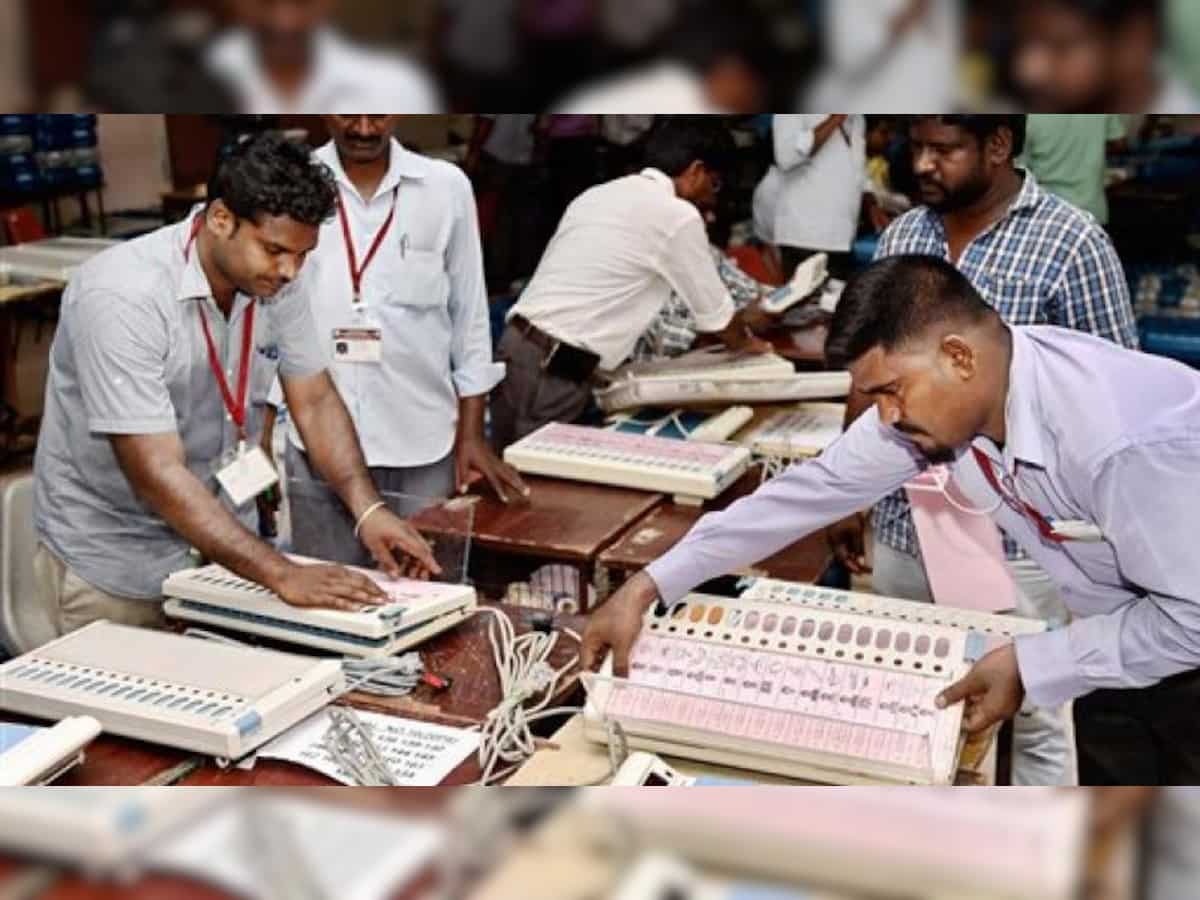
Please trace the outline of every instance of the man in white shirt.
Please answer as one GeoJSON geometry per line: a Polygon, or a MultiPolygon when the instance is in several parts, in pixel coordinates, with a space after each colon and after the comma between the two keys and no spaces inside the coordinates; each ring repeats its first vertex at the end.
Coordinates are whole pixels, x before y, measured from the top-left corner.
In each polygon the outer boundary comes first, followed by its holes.
{"type": "Polygon", "coordinates": [[[826,68],[807,97],[806,109],[846,108],[880,113],[941,112],[959,105],[957,67],[962,36],[961,14],[957,0],[825,0],[823,42],[826,68]]]}
{"type": "Polygon", "coordinates": [[[610,114],[657,113],[668,114],[752,114],[770,106],[771,73],[771,46],[762,38],[766,28],[744,4],[736,10],[704,9],[703,14],[692,12],[674,24],[655,59],[602,76],[569,93],[555,105],[561,112],[610,114]]]}
{"type": "Polygon", "coordinates": [[[755,190],[753,203],[755,232],[760,239],[779,246],[785,275],[789,278],[801,261],[818,252],[828,253],[831,272],[840,277],[848,276],[849,254],[860,218],[866,158],[865,116],[859,115],[810,115],[774,115],[773,120],[774,163],[755,190]]]}
{"type": "Polygon", "coordinates": [[[322,113],[348,108],[372,108],[424,114],[437,112],[440,105],[433,82],[421,67],[403,55],[383,53],[352,44],[330,26],[332,0],[277,0],[267,3],[256,0],[229,0],[230,11],[237,27],[215,40],[206,58],[210,72],[225,82],[243,111],[261,114],[322,113]]]}
{"type": "MultiPolygon", "coordinates": [[[[487,302],[473,192],[465,175],[454,165],[408,152],[392,137],[397,117],[383,115],[325,116],[333,140],[316,151],[315,157],[333,172],[338,195],[338,213],[322,227],[321,239],[309,262],[314,270],[307,297],[331,362],[330,371],[352,417],[374,481],[382,492],[417,498],[441,498],[466,487],[473,471],[480,473],[503,500],[520,498],[527,491],[518,474],[495,457],[484,437],[484,414],[487,394],[503,377],[504,367],[493,362],[487,302]]],[[[293,544],[298,553],[354,562],[359,551],[349,521],[333,503],[332,493],[316,483],[300,435],[293,427],[288,433],[287,471],[292,480],[293,544]]]]}
{"type": "Polygon", "coordinates": [[[511,312],[499,352],[508,367],[506,379],[492,397],[493,439],[501,448],[552,421],[577,422],[588,413],[597,370],[613,370],[629,357],[637,341],[675,291],[695,314],[697,331],[717,334],[729,347],[759,352],[768,347],[752,336],[713,265],[701,210],[712,210],[720,184],[720,170],[732,147],[732,140],[718,122],[685,118],[661,123],[648,140],[645,171],[590,188],[570,204],[527,289],[511,312]]]}

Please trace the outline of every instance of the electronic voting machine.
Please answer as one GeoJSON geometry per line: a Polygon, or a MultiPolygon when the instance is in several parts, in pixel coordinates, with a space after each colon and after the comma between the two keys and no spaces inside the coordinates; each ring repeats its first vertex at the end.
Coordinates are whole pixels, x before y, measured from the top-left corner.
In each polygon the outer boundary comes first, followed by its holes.
{"type": "Polygon", "coordinates": [[[99,722],[88,716],[72,716],[48,727],[35,726],[0,721],[0,787],[7,787],[49,784],[83,761],[84,748],[102,732],[99,722]]]}
{"type": "MultiPolygon", "coordinates": [[[[215,563],[174,573],[164,582],[165,612],[172,617],[352,656],[367,657],[385,656],[402,652],[458,624],[476,610],[476,591],[468,585],[390,578],[380,572],[356,569],[377,582],[389,595],[388,603],[356,612],[327,609],[301,608],[288,604],[269,589],[242,578],[215,563]]],[[[290,555],[291,561],[311,565],[318,561],[290,555]]]]}
{"type": "MultiPolygon", "coordinates": [[[[722,790],[719,815],[714,815],[708,791],[590,791],[580,799],[579,829],[606,848],[648,847],[706,869],[811,887],[796,899],[870,898],[881,900],[1078,900],[1083,894],[1089,827],[1087,791],[1044,787],[998,790],[927,789],[916,791],[860,787],[806,792],[802,804],[787,790],[749,787],[722,790]]],[[[751,892],[743,896],[778,898],[779,894],[751,892]]]]}
{"type": "Polygon", "coordinates": [[[992,643],[1009,640],[1020,630],[1038,630],[1042,623],[779,582],[762,582],[738,600],[695,594],[669,607],[661,604],[647,612],[644,629],[631,655],[629,678],[613,677],[610,658],[597,675],[584,674],[588,695],[584,727],[590,740],[607,743],[615,722],[632,748],[830,784],[951,784],[956,774],[961,743],[962,705],[938,710],[935,696],[961,677],[992,643]]]}
{"type": "Polygon", "coordinates": [[[104,732],[231,760],[239,759],[337,698],[345,686],[340,662],[216,642],[99,621],[0,665],[0,709],[41,719],[58,720],[73,716],[88,716],[99,722],[104,732]]]}
{"type": "Polygon", "coordinates": [[[746,472],[751,458],[748,449],[727,443],[691,442],[551,422],[509,447],[504,452],[505,461],[524,473],[584,481],[649,491],[672,493],[682,502],[696,504],[718,496],[746,472]]]}
{"type": "Polygon", "coordinates": [[[846,406],[840,403],[802,403],[793,408],[779,411],[751,430],[739,442],[750,447],[756,457],[783,466],[801,459],[817,456],[842,435],[846,406]]]}
{"type": "Polygon", "coordinates": [[[595,392],[597,405],[607,414],[645,407],[667,407],[792,402],[796,401],[845,398],[851,388],[851,375],[844,371],[797,372],[791,362],[775,354],[747,355],[716,348],[703,348],[670,360],[633,363],[615,371],[611,383],[595,392]]]}

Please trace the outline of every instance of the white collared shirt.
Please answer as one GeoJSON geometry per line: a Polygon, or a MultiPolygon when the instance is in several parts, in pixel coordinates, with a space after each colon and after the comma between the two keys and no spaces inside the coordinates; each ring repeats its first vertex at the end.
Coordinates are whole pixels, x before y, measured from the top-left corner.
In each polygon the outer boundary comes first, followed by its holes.
{"type": "Polygon", "coordinates": [[[817,150],[813,150],[816,128],[827,118],[827,114],[773,116],[774,163],[757,187],[753,200],[755,232],[760,239],[778,245],[833,252],[844,252],[850,249],[857,229],[865,177],[865,118],[860,115],[851,115],[817,150]]]}
{"type": "MultiPolygon", "coordinates": [[[[362,199],[345,173],[332,142],[318,149],[314,156],[333,170],[346,211],[359,267],[391,210],[393,190],[398,188],[394,221],[364,274],[362,284],[363,317],[383,334],[383,358],[380,364],[330,363],[330,371],[353,419],[369,466],[405,468],[429,464],[444,458],[453,448],[460,398],[486,394],[503,379],[504,365],[493,362],[488,307],[474,197],[468,178],[456,166],[409,152],[393,139],[389,169],[371,199],[362,199]]],[[[314,270],[306,283],[318,334],[329,357],[333,330],[360,322],[353,309],[349,263],[339,216],[322,225],[318,245],[306,263],[314,270]]],[[[303,446],[293,425],[288,436],[297,447],[303,446]]]]}
{"type": "Polygon", "coordinates": [[[899,36],[893,36],[894,22],[912,4],[910,0],[832,0],[825,4],[823,36],[829,63],[805,98],[804,108],[815,110],[849,110],[865,113],[935,113],[960,105],[958,69],[963,18],[957,0],[932,0],[919,20],[899,36]]]}
{"type": "Polygon", "coordinates": [[[251,35],[243,29],[234,29],[219,37],[209,50],[206,61],[210,71],[230,87],[242,111],[263,114],[296,114],[353,113],[365,109],[402,113],[425,114],[439,112],[440,105],[436,90],[427,74],[416,64],[402,56],[384,54],[351,44],[330,28],[321,28],[315,35],[312,71],[308,80],[293,99],[280,95],[261,67],[251,35]]]}
{"type": "MultiPolygon", "coordinates": [[[[50,355],[46,402],[35,462],[34,520],[39,540],[84,581],[118,597],[158,599],[166,575],[187,565],[190,544],[137,494],[120,467],[109,438],[114,435],[177,434],[187,469],[215,494],[214,464],[238,446],[239,437],[212,370],[200,317],[204,315],[231,391],[238,391],[243,343],[253,307],[251,356],[248,370],[246,435],[253,444],[260,439],[264,403],[277,375],[285,380],[308,378],[324,370],[326,363],[304,294],[310,266],[306,261],[295,280],[272,298],[254,302],[239,291],[227,318],[217,306],[196,250],[186,251],[196,210],[186,220],[108,249],[77,268],[63,293],[60,318],[50,355]]],[[[234,510],[223,493],[220,499],[249,528],[257,518],[253,504],[234,510]]]]}
{"type": "Polygon", "coordinates": [[[604,76],[572,92],[557,107],[558,112],[576,114],[588,113],[609,115],[639,113],[703,115],[727,112],[713,105],[706,93],[703,79],[689,67],[677,62],[667,60],[604,76]]]}
{"type": "Polygon", "coordinates": [[[700,332],[717,332],[727,327],[736,309],[715,268],[701,214],[693,204],[676,196],[671,177],[653,168],[627,176],[590,188],[569,205],[529,284],[510,315],[521,315],[554,338],[599,354],[601,368],[614,369],[630,356],[637,341],[674,292],[692,309],[700,332]]]}

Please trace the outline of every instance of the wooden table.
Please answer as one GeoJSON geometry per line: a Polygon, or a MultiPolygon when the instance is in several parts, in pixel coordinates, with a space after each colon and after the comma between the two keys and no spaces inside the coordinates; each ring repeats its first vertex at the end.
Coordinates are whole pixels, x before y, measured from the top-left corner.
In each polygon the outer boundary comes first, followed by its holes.
{"type": "Polygon", "coordinates": [[[548,563],[563,563],[580,571],[581,585],[591,583],[598,556],[647,513],[664,501],[664,495],[566,480],[530,476],[526,480],[532,492],[528,504],[504,504],[489,493],[456,498],[415,515],[411,522],[426,535],[461,538],[465,517],[445,514],[468,502],[474,505],[470,576],[482,596],[502,598],[510,582],[526,580],[531,572],[548,563]]]}
{"type": "MultiPolygon", "coordinates": [[[[449,678],[453,684],[440,693],[423,684],[404,698],[381,698],[357,693],[348,695],[344,702],[356,708],[457,727],[479,725],[501,697],[487,632],[492,617],[481,613],[427,642],[420,651],[427,670],[449,678]]],[[[81,786],[139,785],[191,760],[199,765],[176,781],[185,786],[313,786],[334,784],[322,774],[284,762],[259,759],[251,770],[218,768],[213,761],[182,751],[104,734],[88,748],[85,762],[57,784],[81,786]]],[[[481,773],[474,755],[450,773],[443,783],[458,786],[475,782],[481,773]]],[[[518,634],[529,631],[534,610],[501,605],[500,609],[513,619],[518,634]]],[[[573,639],[563,637],[549,660],[555,668],[565,665],[578,650],[573,639]]],[[[570,703],[581,691],[576,676],[566,679],[550,705],[570,703]]],[[[556,623],[580,632],[584,624],[579,617],[557,616],[556,623]]]]}
{"type": "MultiPolygon", "coordinates": [[[[644,568],[678,543],[703,515],[710,511],[722,509],[755,491],[760,483],[760,469],[756,465],[718,498],[699,508],[665,502],[650,511],[624,532],[621,538],[600,554],[598,559],[597,584],[605,589],[605,596],[621,581],[644,568]]],[[[736,575],[754,575],[814,584],[822,577],[833,558],[823,532],[816,532],[755,565],[731,574],[736,575]]]]}

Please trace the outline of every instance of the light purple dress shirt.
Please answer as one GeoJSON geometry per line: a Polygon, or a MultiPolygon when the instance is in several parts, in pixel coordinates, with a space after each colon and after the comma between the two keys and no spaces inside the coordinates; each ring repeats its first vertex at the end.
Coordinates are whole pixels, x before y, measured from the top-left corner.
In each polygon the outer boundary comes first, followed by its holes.
{"type": "MultiPolygon", "coordinates": [[[[970,448],[962,448],[950,469],[962,493],[1017,541],[1054,579],[1074,619],[1065,629],[1016,638],[1016,650],[1023,682],[1033,704],[1050,708],[1100,688],[1141,688],[1200,665],[1200,373],[1172,361],[1128,350],[1082,332],[1040,325],[1010,328],[1013,338],[1006,444],[1002,450],[982,436],[972,444],[994,460],[998,477],[1011,476],[1018,497],[1051,521],[1085,521],[1098,527],[1103,540],[1056,542],[1044,539],[1032,517],[1014,510],[991,488],[970,448]]],[[[647,568],[665,600],[674,601],[702,582],[764,559],[810,533],[876,502],[918,473],[925,463],[903,435],[883,424],[872,408],[817,459],[800,464],[724,511],[705,516],[678,545],[647,568]]]]}

